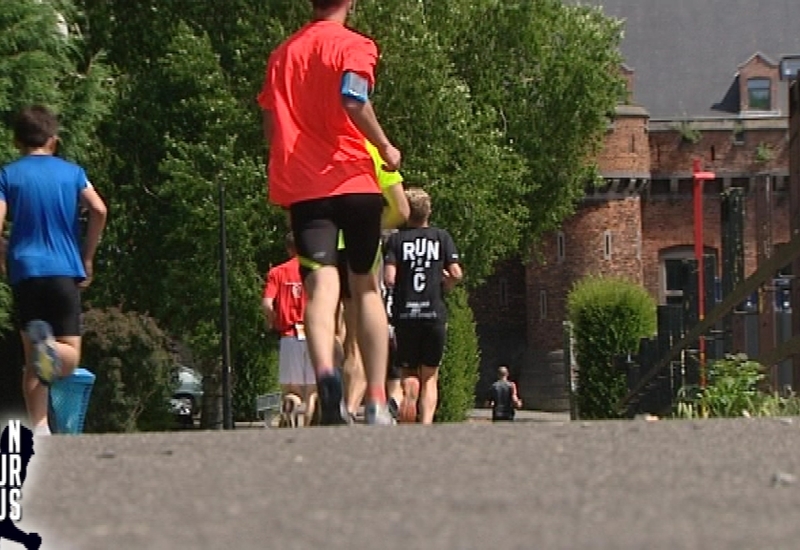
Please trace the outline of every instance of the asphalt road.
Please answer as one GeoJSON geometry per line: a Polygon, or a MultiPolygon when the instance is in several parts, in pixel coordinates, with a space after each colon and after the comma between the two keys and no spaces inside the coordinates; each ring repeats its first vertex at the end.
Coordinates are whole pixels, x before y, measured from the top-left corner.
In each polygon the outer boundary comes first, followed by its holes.
{"type": "MultiPolygon", "coordinates": [[[[418,426],[243,430],[119,436],[59,436],[39,441],[24,499],[23,528],[38,530],[44,539],[43,549],[78,550],[174,549],[209,550],[290,549],[404,550],[421,549],[650,549],[798,549],[800,540],[800,420],[742,419],[707,421],[532,422],[504,425],[473,423],[426,428],[418,426]]],[[[18,547],[2,541],[2,550],[18,547]]]]}

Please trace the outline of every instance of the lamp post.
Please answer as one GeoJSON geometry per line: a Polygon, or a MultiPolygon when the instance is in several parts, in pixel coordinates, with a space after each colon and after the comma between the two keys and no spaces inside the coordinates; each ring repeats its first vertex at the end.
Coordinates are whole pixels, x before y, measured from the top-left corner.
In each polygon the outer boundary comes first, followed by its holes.
{"type": "MultiPolygon", "coordinates": [[[[703,229],[704,219],[703,196],[703,182],[711,180],[715,180],[715,172],[702,171],[700,159],[693,159],[693,195],[694,217],[694,252],[697,263],[698,275],[698,322],[702,322],[705,314],[704,245],[704,233],[703,229]]],[[[705,358],[706,346],[705,337],[701,335],[698,342],[699,360],[700,388],[706,388],[705,358]]]]}
{"type": "Polygon", "coordinates": [[[223,429],[233,429],[231,403],[231,386],[230,382],[231,372],[230,341],[228,273],[227,264],[227,241],[225,217],[225,188],[224,179],[220,178],[218,183],[219,195],[219,225],[221,298],[222,371],[223,413],[223,429]]]}

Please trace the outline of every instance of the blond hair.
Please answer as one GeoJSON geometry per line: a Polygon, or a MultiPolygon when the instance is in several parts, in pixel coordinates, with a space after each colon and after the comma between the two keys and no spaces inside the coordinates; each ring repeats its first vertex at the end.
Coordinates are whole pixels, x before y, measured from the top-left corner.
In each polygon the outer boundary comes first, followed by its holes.
{"type": "Polygon", "coordinates": [[[409,204],[410,212],[408,220],[411,225],[420,225],[427,222],[431,213],[431,200],[429,195],[423,189],[416,187],[409,187],[405,192],[409,204]]]}

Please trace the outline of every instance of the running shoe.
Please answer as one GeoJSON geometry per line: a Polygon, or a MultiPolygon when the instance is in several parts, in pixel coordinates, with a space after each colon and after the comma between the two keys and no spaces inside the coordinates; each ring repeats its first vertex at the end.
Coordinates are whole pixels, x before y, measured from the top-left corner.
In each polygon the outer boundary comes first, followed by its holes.
{"type": "Polygon", "coordinates": [[[396,420],[392,415],[387,404],[368,403],[365,408],[365,423],[368,425],[396,425],[396,420]]]}
{"type": "Polygon", "coordinates": [[[345,425],[350,424],[350,418],[343,399],[343,393],[341,377],[338,373],[320,378],[318,382],[318,405],[320,412],[320,426],[345,425]]]}
{"type": "Polygon", "coordinates": [[[44,385],[49,386],[57,379],[61,376],[61,360],[57,352],[56,343],[51,327],[47,322],[40,320],[33,320],[28,323],[26,330],[27,335],[31,342],[33,350],[33,364],[34,370],[38,378],[44,385]]]}

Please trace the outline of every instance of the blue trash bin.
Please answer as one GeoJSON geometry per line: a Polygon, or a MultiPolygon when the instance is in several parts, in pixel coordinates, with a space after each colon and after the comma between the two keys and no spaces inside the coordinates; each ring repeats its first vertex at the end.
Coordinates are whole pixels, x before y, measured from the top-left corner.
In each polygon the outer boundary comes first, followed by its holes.
{"type": "Polygon", "coordinates": [[[77,368],[70,376],[59,379],[51,385],[49,393],[50,425],[51,432],[61,434],[82,434],[87,410],[96,375],[83,368],[77,368]]]}

